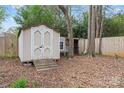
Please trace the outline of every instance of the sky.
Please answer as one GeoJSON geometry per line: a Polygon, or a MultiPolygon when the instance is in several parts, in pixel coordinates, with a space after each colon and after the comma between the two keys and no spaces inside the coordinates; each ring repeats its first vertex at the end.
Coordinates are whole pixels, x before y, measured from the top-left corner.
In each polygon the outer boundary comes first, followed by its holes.
{"type": "MultiPolygon", "coordinates": [[[[21,7],[23,6],[19,6],[7,5],[3,5],[4,9],[5,8],[8,15],[8,16],[2,24],[3,29],[0,31],[5,32],[6,31],[11,27],[13,27],[18,26],[14,20],[13,17],[17,15],[17,10],[16,9],[21,7]]],[[[121,10],[123,10],[124,12],[124,5],[115,5],[111,7],[115,9],[111,12],[117,12],[121,10]]],[[[81,7],[81,8],[80,9],[84,9],[85,11],[87,6],[82,7],[81,6],[75,6],[78,8],[73,9],[72,8],[73,12],[72,14],[78,16],[78,13],[76,12],[82,11],[81,10],[78,11],[79,7],[81,7]]]]}
{"type": "Polygon", "coordinates": [[[17,15],[17,12],[15,8],[11,6],[7,5],[9,6],[3,6],[5,9],[8,15],[4,22],[2,23],[2,27],[5,32],[8,28],[15,26],[17,26],[16,22],[14,21],[13,17],[17,15]]]}

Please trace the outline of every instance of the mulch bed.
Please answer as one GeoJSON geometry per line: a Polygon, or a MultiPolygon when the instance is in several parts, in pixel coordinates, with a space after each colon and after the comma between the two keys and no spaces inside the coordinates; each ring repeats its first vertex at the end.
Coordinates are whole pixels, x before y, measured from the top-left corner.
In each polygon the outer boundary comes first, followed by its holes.
{"type": "Polygon", "coordinates": [[[60,87],[74,87],[79,88],[86,87],[124,87],[124,59],[122,58],[108,57],[98,56],[94,58],[90,58],[86,56],[75,56],[74,58],[70,59],[63,58],[58,61],[57,63],[59,66],[58,68],[54,69],[47,70],[45,71],[41,71],[37,72],[34,66],[24,66],[20,63],[18,59],[4,60],[1,59],[0,62],[0,87],[9,87],[10,84],[14,81],[21,78],[25,78],[28,79],[29,83],[29,86],[27,87],[32,87],[31,82],[37,82],[38,84],[37,88],[38,87],[45,87],[49,88],[60,87]]]}

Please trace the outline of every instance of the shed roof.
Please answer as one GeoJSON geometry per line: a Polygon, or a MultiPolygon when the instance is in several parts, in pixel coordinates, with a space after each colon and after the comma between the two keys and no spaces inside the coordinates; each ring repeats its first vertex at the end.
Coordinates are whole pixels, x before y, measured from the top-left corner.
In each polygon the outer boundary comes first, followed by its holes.
{"type": "MultiPolygon", "coordinates": [[[[35,25],[31,26],[33,27],[44,26],[50,29],[51,29],[56,32],[59,33],[58,29],[54,28],[54,29],[51,28],[47,25],[42,24],[40,25],[35,25]]],[[[26,29],[30,29],[31,27],[26,27],[28,28],[20,28],[18,34],[18,38],[20,36],[21,32],[21,31],[25,31],[26,29]]]]}

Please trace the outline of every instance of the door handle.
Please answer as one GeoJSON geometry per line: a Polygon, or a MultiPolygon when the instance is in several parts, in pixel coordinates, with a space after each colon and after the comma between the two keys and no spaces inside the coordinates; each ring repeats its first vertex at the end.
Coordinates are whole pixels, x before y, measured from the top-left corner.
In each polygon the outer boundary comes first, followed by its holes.
{"type": "Polygon", "coordinates": [[[43,48],[42,44],[40,47],[41,48],[43,48]]]}

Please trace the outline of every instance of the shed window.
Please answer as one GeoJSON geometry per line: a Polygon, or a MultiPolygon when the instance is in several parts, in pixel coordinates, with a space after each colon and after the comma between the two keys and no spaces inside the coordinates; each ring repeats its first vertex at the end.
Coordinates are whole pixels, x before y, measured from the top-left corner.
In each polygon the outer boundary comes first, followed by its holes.
{"type": "Polygon", "coordinates": [[[63,42],[60,42],[60,49],[63,49],[63,42]]]}

